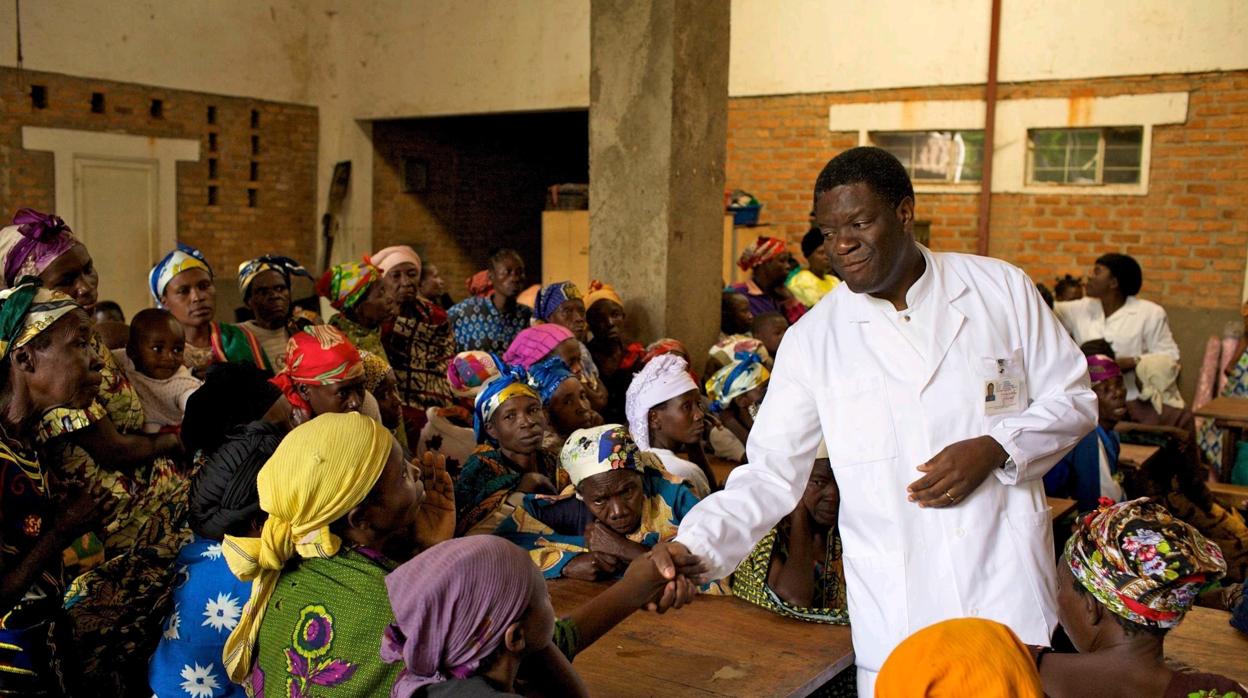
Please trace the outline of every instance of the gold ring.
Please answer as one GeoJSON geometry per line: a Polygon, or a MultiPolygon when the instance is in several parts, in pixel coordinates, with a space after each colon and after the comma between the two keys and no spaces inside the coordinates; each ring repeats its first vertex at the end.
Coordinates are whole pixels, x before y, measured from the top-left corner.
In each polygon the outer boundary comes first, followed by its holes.
{"type": "Polygon", "coordinates": [[[951,504],[956,504],[956,499],[952,496],[948,490],[944,491],[944,496],[949,500],[951,504]]]}

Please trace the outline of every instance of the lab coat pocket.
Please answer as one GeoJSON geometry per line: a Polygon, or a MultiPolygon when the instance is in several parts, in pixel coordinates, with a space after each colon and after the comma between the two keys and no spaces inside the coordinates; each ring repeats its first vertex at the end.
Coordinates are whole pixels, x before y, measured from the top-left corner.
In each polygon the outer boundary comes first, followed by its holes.
{"type": "Polygon", "coordinates": [[[1017,614],[1026,622],[1052,624],[1055,618],[1051,618],[1056,607],[1055,556],[1050,508],[1046,507],[1040,512],[1006,512],[1006,517],[1018,564],[1016,580],[1027,584],[1035,600],[1034,613],[1030,609],[1016,608],[1017,614]]]}
{"type": "Polygon", "coordinates": [[[877,672],[889,652],[908,635],[908,610],[904,556],[899,552],[875,555],[853,556],[845,555],[843,559],[853,642],[858,666],[877,672]]]}
{"type": "Polygon", "coordinates": [[[853,377],[834,387],[824,391],[819,402],[819,408],[827,439],[830,460],[833,466],[879,461],[895,457],[897,453],[897,442],[883,380],[879,375],[853,377]]]}

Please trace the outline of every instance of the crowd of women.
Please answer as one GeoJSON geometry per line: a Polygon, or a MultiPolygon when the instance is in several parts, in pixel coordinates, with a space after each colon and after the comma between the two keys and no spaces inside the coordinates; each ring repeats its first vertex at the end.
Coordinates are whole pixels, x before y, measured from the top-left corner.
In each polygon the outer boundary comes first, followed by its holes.
{"type": "MultiPolygon", "coordinates": [[[[528,285],[521,255],[501,249],[469,283],[470,298],[452,306],[437,270],[406,246],[389,247],[315,277],[315,291],[333,311],[327,318],[293,303],[292,279],[313,276],[290,257],[264,256],[240,264],[236,282],[251,319],[238,325],[217,321],[215,270],[198,250],[180,244],[147,275],[154,306],[125,321],[114,304],[100,302],[91,253],[58,217],[23,208],[0,238],[0,694],[98,696],[395,695],[585,694],[570,660],[637,608],[681,605],[697,593],[731,594],[787,617],[819,623],[848,624],[837,524],[840,491],[825,453],[818,454],[800,504],[764,538],[730,578],[702,583],[662,577],[646,557],[651,546],[674,538],[685,514],[719,484],[712,462],[740,463],[784,331],[836,284],[818,230],[802,241],[808,268],[795,267],[783,241],[760,237],[738,260],[750,281],[724,288],[721,336],[696,376],[686,347],[670,337],[644,345],[627,336],[624,300],[607,283],[528,285]],[[612,582],[606,593],[556,619],[543,581],[560,577],[612,582]]],[[[1145,687],[1229,685],[1220,677],[1177,675],[1161,665],[1120,662],[1124,644],[1146,658],[1198,597],[1234,609],[1243,581],[1247,552],[1233,549],[1234,527],[1199,532],[1161,506],[1103,488],[1095,447],[1089,463],[1071,461],[1058,488],[1095,492],[1061,559],[1063,625],[1081,655],[1029,654],[1004,627],[973,620],[952,635],[919,633],[898,649],[900,671],[879,676],[906,696],[923,676],[901,653],[936,646],[1001,657],[972,678],[944,670],[945,680],[1006,682],[1023,694],[1077,695],[1082,674],[1145,687]]],[[[1145,359],[1126,365],[1095,350],[1088,359],[1094,384],[1106,384],[1103,440],[1113,443],[1113,390],[1140,376],[1139,400],[1163,410],[1167,394],[1150,390],[1145,359]]],[[[1115,288],[1135,307],[1119,271],[1115,288]]]]}

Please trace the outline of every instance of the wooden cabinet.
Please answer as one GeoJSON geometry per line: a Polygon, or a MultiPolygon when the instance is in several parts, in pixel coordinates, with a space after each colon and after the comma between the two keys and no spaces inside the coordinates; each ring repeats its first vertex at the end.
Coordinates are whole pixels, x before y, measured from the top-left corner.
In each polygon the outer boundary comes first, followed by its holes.
{"type": "Polygon", "coordinates": [[[571,280],[584,293],[589,284],[589,212],[585,210],[550,210],[542,212],[542,285],[571,280]]]}

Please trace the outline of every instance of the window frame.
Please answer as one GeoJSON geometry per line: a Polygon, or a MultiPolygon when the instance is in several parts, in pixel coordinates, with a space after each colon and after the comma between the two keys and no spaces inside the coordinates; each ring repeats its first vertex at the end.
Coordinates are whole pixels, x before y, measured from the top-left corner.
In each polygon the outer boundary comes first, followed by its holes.
{"type": "MultiPolygon", "coordinates": [[[[980,178],[972,180],[956,180],[952,178],[955,161],[951,159],[945,180],[917,178],[913,172],[913,164],[906,169],[917,192],[925,190],[960,191],[977,190],[981,187],[983,171],[984,155],[982,139],[979,146],[980,158],[980,178]]],[[[933,133],[948,133],[954,135],[976,133],[982,137],[986,129],[980,128],[923,128],[919,129],[882,129],[866,131],[866,145],[889,150],[875,141],[878,134],[896,136],[912,136],[929,135],[933,133]]],[[[915,144],[912,140],[910,162],[913,163],[915,154],[915,144]]]]}
{"type": "MultiPolygon", "coordinates": [[[[1146,151],[1151,146],[1148,134],[1149,126],[1141,124],[1136,125],[1092,126],[1030,127],[1026,129],[1026,156],[1024,166],[1025,186],[1029,188],[1063,189],[1067,190],[1090,189],[1099,191],[1107,187],[1141,187],[1145,180],[1145,170],[1148,160],[1146,151]],[[1071,134],[1078,132],[1097,132],[1095,182],[1057,182],[1037,179],[1035,175],[1035,143],[1033,135],[1038,132],[1064,132],[1071,134]],[[1140,138],[1138,156],[1137,177],[1135,182],[1104,182],[1106,143],[1106,133],[1111,129],[1138,129],[1140,138]]],[[[1064,176],[1069,176],[1069,158],[1062,170],[1064,176]]]]}

